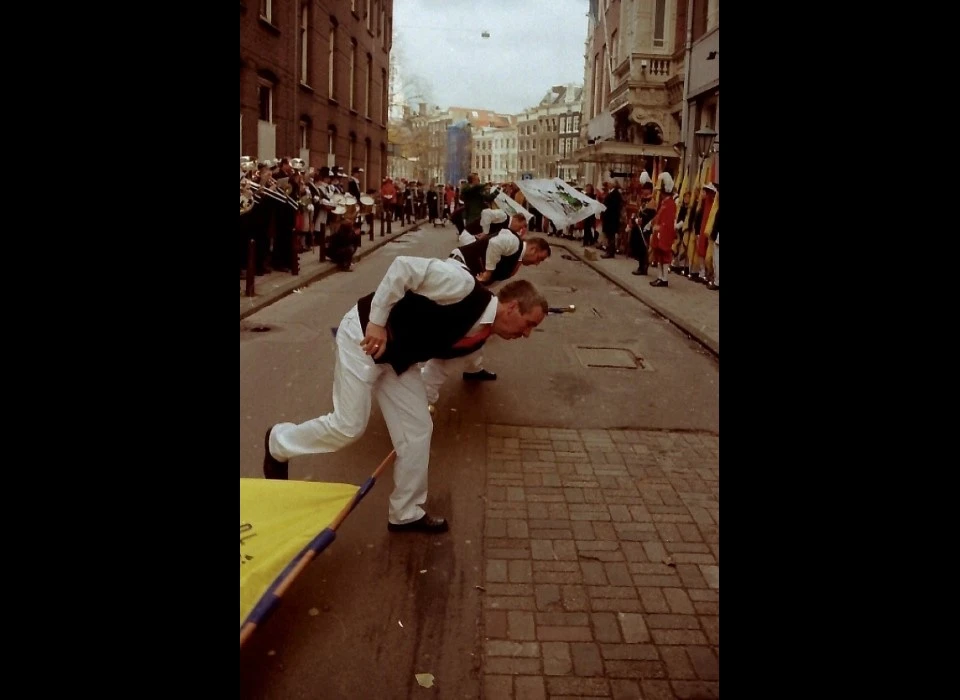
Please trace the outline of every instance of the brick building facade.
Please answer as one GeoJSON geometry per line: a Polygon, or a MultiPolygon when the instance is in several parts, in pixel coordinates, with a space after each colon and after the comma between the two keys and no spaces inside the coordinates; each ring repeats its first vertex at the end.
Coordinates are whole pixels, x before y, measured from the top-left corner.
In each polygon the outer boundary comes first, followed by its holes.
{"type": "Polygon", "coordinates": [[[361,189],[377,188],[387,173],[387,128],[389,57],[392,44],[393,0],[240,0],[240,154],[260,160],[285,157],[302,157],[309,166],[339,165],[349,172],[355,167],[362,167],[361,189]]]}

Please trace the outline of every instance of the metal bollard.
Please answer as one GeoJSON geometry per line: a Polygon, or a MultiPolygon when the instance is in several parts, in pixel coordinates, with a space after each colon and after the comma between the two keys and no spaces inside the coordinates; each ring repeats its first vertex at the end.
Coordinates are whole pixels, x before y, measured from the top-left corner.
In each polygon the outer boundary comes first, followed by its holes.
{"type": "Polygon", "coordinates": [[[386,219],[386,213],[385,208],[381,207],[380,214],[380,225],[381,231],[380,236],[383,237],[385,236],[386,228],[385,229],[386,223],[385,225],[386,219]]]}
{"type": "Polygon", "coordinates": [[[326,226],[325,224],[321,226],[321,230],[319,233],[318,245],[319,249],[319,261],[323,263],[326,259],[325,248],[325,240],[326,226]]]}
{"type": "Polygon", "coordinates": [[[295,233],[292,248],[291,271],[291,275],[299,275],[300,271],[299,266],[299,258],[300,250],[299,235],[295,233]]]}
{"type": "Polygon", "coordinates": [[[393,233],[392,232],[392,226],[393,212],[388,218],[387,216],[386,230],[387,234],[393,233]]]}
{"type": "Polygon", "coordinates": [[[248,245],[248,255],[246,273],[246,281],[245,296],[250,297],[255,295],[256,256],[256,241],[250,238],[248,245]]]}

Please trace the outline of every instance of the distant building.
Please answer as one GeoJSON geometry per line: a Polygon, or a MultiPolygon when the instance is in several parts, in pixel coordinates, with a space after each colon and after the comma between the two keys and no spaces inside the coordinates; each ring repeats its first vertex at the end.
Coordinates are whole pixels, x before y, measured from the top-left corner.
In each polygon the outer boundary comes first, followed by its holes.
{"type": "Polygon", "coordinates": [[[471,126],[467,120],[463,119],[452,124],[447,130],[446,148],[447,152],[445,170],[445,180],[456,188],[461,180],[465,180],[471,171],[471,126]]]}
{"type": "MultiPolygon", "coordinates": [[[[581,146],[572,158],[585,167],[587,181],[597,184],[610,177],[610,171],[637,174],[643,170],[652,175],[666,170],[677,176],[683,162],[690,163],[695,147],[694,131],[706,126],[719,130],[719,0],[654,0],[648,3],[603,3],[591,0],[586,50],[581,146]],[[686,37],[689,28],[692,50],[687,54],[686,37]]],[[[715,170],[719,161],[718,151],[713,160],[715,170]]]]}

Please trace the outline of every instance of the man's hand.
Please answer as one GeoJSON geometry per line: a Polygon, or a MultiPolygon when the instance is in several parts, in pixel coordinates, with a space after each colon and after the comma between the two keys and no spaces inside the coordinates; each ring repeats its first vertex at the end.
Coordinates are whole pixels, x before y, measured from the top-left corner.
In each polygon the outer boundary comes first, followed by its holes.
{"type": "Polygon", "coordinates": [[[368,321],[365,338],[360,343],[361,347],[366,354],[370,355],[375,359],[379,359],[385,351],[387,340],[386,328],[368,321]]]}
{"type": "Polygon", "coordinates": [[[492,270],[485,270],[477,275],[476,276],[477,280],[483,283],[488,283],[492,276],[492,270]]]}

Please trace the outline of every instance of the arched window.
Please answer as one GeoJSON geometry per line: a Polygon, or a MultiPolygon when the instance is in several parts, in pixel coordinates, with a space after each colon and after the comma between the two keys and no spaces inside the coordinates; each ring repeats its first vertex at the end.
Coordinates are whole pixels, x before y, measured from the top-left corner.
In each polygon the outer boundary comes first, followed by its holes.
{"type": "Polygon", "coordinates": [[[650,145],[663,145],[663,131],[659,124],[653,122],[649,122],[643,126],[642,133],[643,143],[650,145]]]}

